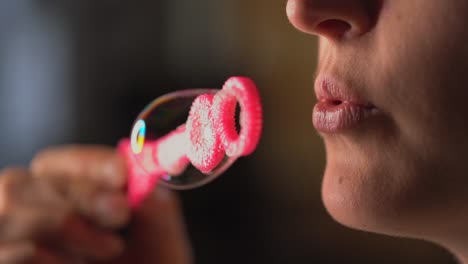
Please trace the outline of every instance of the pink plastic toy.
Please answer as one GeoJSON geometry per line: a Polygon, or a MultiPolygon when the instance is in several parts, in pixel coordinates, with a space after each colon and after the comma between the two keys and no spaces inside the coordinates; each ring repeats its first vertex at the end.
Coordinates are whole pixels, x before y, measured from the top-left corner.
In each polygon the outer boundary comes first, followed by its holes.
{"type": "Polygon", "coordinates": [[[118,146],[119,151],[126,159],[129,171],[128,186],[128,198],[133,208],[138,207],[147,195],[151,193],[160,178],[166,175],[176,176],[183,173],[190,163],[203,173],[209,173],[222,163],[225,156],[237,158],[251,154],[255,149],[259,141],[262,128],[262,111],[259,94],[253,81],[244,77],[230,77],[221,90],[215,94],[204,94],[197,97],[192,104],[186,124],[181,125],[176,129],[158,140],[144,142],[145,125],[139,120],[135,125],[131,140],[127,139],[122,140],[118,146]],[[235,111],[237,102],[240,107],[240,133],[236,130],[235,111]]]}
{"type": "Polygon", "coordinates": [[[208,173],[214,169],[222,160],[224,157],[224,151],[222,147],[220,136],[217,130],[216,120],[213,111],[213,101],[214,95],[209,94],[198,96],[193,103],[187,121],[187,126],[189,141],[190,142],[187,155],[193,166],[194,166],[204,173],[208,173]]]}
{"type": "Polygon", "coordinates": [[[222,90],[216,94],[214,101],[215,117],[217,128],[217,134],[220,135],[223,146],[228,156],[246,156],[252,153],[255,149],[260,138],[262,127],[262,111],[259,94],[253,81],[247,78],[230,78],[225,84],[222,90]],[[240,122],[241,130],[239,135],[237,132],[235,122],[235,111],[237,102],[239,103],[241,111],[240,114],[240,122]]]}

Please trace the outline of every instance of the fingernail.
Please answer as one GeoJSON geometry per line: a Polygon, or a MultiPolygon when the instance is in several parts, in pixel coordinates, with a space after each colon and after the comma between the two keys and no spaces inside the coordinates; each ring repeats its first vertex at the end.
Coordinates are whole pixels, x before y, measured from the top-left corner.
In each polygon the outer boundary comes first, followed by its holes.
{"type": "Polygon", "coordinates": [[[103,173],[106,178],[110,184],[114,187],[119,188],[123,186],[125,182],[126,178],[126,170],[125,166],[124,161],[118,154],[114,154],[103,166],[103,173]]]}

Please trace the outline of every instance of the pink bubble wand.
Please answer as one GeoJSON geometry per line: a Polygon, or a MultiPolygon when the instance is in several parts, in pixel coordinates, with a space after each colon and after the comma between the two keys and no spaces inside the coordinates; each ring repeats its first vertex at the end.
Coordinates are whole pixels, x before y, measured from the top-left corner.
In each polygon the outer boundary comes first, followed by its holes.
{"type": "Polygon", "coordinates": [[[227,80],[222,89],[214,93],[205,93],[196,97],[191,106],[186,123],[181,125],[161,138],[151,141],[145,140],[146,126],[144,120],[140,119],[135,124],[130,139],[122,139],[118,146],[119,152],[125,157],[129,171],[128,184],[128,198],[132,208],[137,208],[141,203],[154,189],[160,179],[169,175],[176,177],[182,174],[190,164],[204,174],[208,174],[220,167],[224,166],[223,170],[232,164],[238,157],[250,155],[256,149],[262,132],[262,110],[259,93],[253,81],[244,77],[232,77],[227,80]],[[241,130],[237,133],[235,116],[237,103],[240,108],[239,121],[241,130]],[[227,156],[232,162],[222,165],[227,156]]]}

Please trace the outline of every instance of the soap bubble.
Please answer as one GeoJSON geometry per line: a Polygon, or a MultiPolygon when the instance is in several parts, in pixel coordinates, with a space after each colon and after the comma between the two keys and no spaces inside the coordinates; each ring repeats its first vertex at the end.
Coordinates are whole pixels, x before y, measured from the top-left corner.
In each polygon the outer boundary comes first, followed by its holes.
{"type": "MultiPolygon", "coordinates": [[[[162,96],[158,98],[148,105],[138,116],[133,127],[130,139],[130,150],[134,158],[138,170],[142,172],[140,177],[145,177],[145,174],[150,177],[157,177],[158,184],[174,189],[191,189],[205,184],[213,180],[224,172],[236,161],[237,157],[228,157],[223,149],[214,149],[222,155],[215,158],[218,160],[215,167],[207,171],[202,172],[199,166],[195,167],[187,156],[190,151],[191,146],[186,127],[191,122],[188,122],[190,111],[197,97],[214,95],[221,90],[215,89],[191,89],[179,91],[162,96]]],[[[208,138],[207,133],[216,134],[215,130],[209,131],[206,127],[201,131],[203,138],[208,138]]],[[[204,145],[208,144],[204,141],[204,145]]],[[[199,111],[197,113],[204,113],[199,111]]]]}

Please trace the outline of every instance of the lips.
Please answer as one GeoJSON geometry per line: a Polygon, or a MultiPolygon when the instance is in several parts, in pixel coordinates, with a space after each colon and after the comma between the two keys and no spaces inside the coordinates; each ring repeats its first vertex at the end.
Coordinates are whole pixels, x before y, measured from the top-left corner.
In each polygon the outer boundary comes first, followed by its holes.
{"type": "Polygon", "coordinates": [[[315,127],[319,132],[331,134],[339,133],[351,129],[356,128],[363,122],[373,116],[377,112],[377,108],[371,103],[360,96],[356,91],[352,90],[331,78],[319,77],[315,83],[315,90],[318,101],[313,110],[313,123],[315,127]]]}

